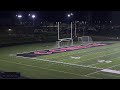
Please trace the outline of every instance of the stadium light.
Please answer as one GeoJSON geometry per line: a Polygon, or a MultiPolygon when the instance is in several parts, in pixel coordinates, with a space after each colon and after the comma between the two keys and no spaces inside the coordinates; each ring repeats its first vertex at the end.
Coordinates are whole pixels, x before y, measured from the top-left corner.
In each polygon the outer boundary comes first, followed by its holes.
{"type": "Polygon", "coordinates": [[[22,18],[22,15],[17,15],[18,18],[22,18]]]}
{"type": "Polygon", "coordinates": [[[32,15],[33,20],[36,16],[34,15],[32,15]]]}
{"type": "Polygon", "coordinates": [[[28,14],[29,17],[31,14],[28,14]]]}
{"type": "Polygon", "coordinates": [[[69,14],[72,15],[73,15],[73,13],[69,14]]]}
{"type": "Polygon", "coordinates": [[[9,28],[8,31],[12,31],[13,30],[9,28]]]}
{"type": "Polygon", "coordinates": [[[71,15],[69,14],[66,16],[71,17],[71,15]]]}
{"type": "Polygon", "coordinates": [[[34,14],[30,16],[33,18],[33,27],[34,25],[34,20],[36,16],[34,14]]]}

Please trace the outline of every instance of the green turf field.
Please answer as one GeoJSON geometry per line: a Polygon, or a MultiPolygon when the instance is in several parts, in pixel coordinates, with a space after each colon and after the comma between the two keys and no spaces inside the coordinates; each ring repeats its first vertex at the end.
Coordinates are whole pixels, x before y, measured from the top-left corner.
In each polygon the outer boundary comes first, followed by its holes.
{"type": "Polygon", "coordinates": [[[111,73],[107,72],[103,72],[100,70],[106,69],[110,69],[118,71],[120,70],[120,42],[113,42],[115,43],[107,46],[97,47],[79,50],[67,52],[60,53],[49,55],[42,56],[31,59],[28,58],[16,57],[16,53],[30,52],[31,51],[47,49],[54,48],[52,47],[56,44],[55,43],[33,44],[23,45],[15,46],[0,48],[0,71],[21,72],[21,75],[31,79],[120,79],[120,74],[111,73]]]}

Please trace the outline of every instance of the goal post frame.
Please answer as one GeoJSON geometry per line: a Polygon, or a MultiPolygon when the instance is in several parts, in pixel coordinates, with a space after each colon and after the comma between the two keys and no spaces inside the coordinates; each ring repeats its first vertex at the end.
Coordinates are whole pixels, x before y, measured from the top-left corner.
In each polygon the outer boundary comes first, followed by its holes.
{"type": "Polygon", "coordinates": [[[69,41],[67,42],[71,41],[71,46],[73,46],[73,38],[72,35],[73,37],[72,28],[73,30],[72,25],[73,25],[71,21],[71,37],[69,38],[64,38],[60,39],[60,22],[58,22],[58,38],[57,42],[56,40],[58,49],[60,47],[60,43],[64,41],[69,41]]]}
{"type": "Polygon", "coordinates": [[[93,43],[93,41],[91,37],[90,36],[80,36],[82,37],[78,37],[78,43],[81,39],[82,43],[83,45],[85,42],[88,43],[93,43]],[[87,41],[84,41],[83,38],[85,37],[86,38],[87,37],[87,41]],[[91,39],[91,40],[90,41],[90,39],[91,39]]]}

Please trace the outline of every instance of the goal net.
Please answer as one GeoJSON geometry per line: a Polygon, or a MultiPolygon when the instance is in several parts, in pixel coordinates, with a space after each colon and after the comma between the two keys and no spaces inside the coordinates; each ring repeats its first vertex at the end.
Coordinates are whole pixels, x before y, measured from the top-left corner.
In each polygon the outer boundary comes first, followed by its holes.
{"type": "Polygon", "coordinates": [[[59,39],[56,43],[56,44],[58,48],[62,47],[66,47],[73,46],[73,39],[69,38],[62,38],[64,39],[59,39]]]}
{"type": "Polygon", "coordinates": [[[93,41],[91,37],[89,36],[81,36],[83,37],[78,37],[78,42],[80,42],[82,44],[88,44],[93,43],[93,41]]]}

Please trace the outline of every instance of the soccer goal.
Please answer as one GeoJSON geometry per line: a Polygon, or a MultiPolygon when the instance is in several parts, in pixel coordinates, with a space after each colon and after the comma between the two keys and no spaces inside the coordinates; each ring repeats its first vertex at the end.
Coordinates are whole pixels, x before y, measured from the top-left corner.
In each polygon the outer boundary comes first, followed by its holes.
{"type": "Polygon", "coordinates": [[[62,38],[64,39],[59,39],[56,43],[58,48],[63,47],[73,46],[73,39],[71,38],[62,38]]]}
{"type": "Polygon", "coordinates": [[[91,37],[89,36],[81,36],[83,37],[78,37],[78,42],[81,42],[81,44],[89,44],[93,43],[93,41],[91,37]]]}

